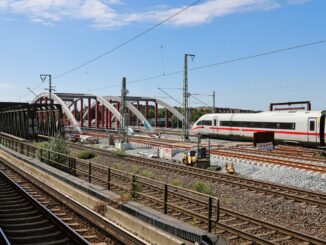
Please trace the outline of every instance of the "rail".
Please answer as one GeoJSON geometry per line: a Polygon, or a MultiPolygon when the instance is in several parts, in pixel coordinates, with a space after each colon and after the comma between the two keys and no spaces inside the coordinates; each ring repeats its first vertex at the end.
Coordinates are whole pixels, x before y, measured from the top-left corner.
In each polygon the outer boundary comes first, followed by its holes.
{"type": "MultiPolygon", "coordinates": [[[[21,210],[13,208],[13,209],[8,208],[7,213],[12,215],[7,217],[13,217],[14,211],[18,216],[18,218],[10,218],[16,226],[15,221],[28,220],[33,220],[36,216],[36,218],[41,217],[42,220],[50,222],[51,224],[55,226],[57,231],[53,233],[48,233],[47,235],[49,239],[46,242],[57,244],[55,241],[60,233],[63,238],[67,241],[73,244],[89,244],[87,240],[86,240],[52,213],[43,205],[23,189],[8,177],[4,172],[0,171],[0,177],[4,182],[9,184],[11,190],[15,190],[18,194],[21,199],[15,198],[19,202],[18,206],[24,204],[25,206],[29,205],[35,209],[38,213],[31,212],[21,213],[21,210]]],[[[36,228],[31,227],[30,231],[25,229],[26,237],[16,234],[22,234],[23,228],[17,226],[16,229],[11,230],[11,235],[14,243],[20,242],[25,243],[27,238],[29,242],[34,242],[41,239],[46,239],[42,233],[43,232],[48,232],[51,230],[46,228],[46,231],[42,231],[36,228]],[[30,235],[38,231],[39,231],[39,235],[30,235]]],[[[5,201],[6,208],[13,202],[13,198],[11,197],[5,201]]],[[[7,193],[9,188],[6,186],[7,193]]]]}
{"type": "Polygon", "coordinates": [[[205,194],[172,185],[159,181],[113,168],[108,168],[96,163],[76,158],[33,145],[28,143],[22,142],[0,135],[0,143],[6,147],[26,156],[33,158],[37,158],[44,163],[75,176],[83,177],[90,183],[98,183],[102,184],[109,190],[117,190],[121,193],[128,194],[128,199],[142,198],[162,204],[162,212],[166,215],[169,211],[181,212],[194,219],[207,224],[207,229],[210,233],[214,227],[215,228],[219,220],[219,202],[218,198],[205,194]],[[181,207],[176,200],[181,200],[187,203],[194,203],[204,208],[205,212],[197,212],[181,207]],[[159,193],[157,197],[153,197],[153,195],[149,195],[150,191],[159,193]]]}
{"type": "Polygon", "coordinates": [[[3,245],[11,245],[11,244],[7,238],[5,234],[1,228],[0,226],[0,244],[3,245]]]}

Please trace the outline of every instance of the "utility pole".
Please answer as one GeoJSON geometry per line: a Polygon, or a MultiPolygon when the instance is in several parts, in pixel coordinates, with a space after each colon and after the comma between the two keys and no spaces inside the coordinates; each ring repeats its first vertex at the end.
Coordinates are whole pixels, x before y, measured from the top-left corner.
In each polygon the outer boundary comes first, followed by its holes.
{"type": "Polygon", "coordinates": [[[127,135],[127,126],[128,128],[127,121],[126,103],[126,97],[128,93],[127,89],[126,88],[126,79],[124,76],[122,80],[121,97],[121,106],[120,111],[121,115],[120,132],[122,132],[123,140],[123,142],[128,142],[127,135]]]}
{"type": "Polygon", "coordinates": [[[184,57],[184,71],[183,90],[183,114],[184,118],[182,126],[183,136],[183,140],[185,141],[189,139],[189,132],[188,128],[189,124],[189,113],[188,115],[189,101],[188,82],[188,57],[191,57],[193,61],[195,55],[191,54],[185,54],[184,57]]]}
{"type": "Polygon", "coordinates": [[[52,86],[52,76],[48,74],[40,74],[40,77],[43,82],[45,82],[46,78],[48,78],[49,82],[49,88],[48,86],[49,95],[49,99],[51,104],[53,103],[52,98],[52,91],[55,91],[55,87],[52,86]]]}
{"type": "Polygon", "coordinates": [[[213,102],[212,113],[215,113],[216,109],[215,100],[215,92],[214,90],[212,95],[213,99],[213,102]]]}

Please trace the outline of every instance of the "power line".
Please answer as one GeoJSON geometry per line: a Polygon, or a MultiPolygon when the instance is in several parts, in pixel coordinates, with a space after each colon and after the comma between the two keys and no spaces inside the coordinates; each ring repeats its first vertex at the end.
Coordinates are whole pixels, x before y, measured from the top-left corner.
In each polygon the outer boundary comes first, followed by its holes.
{"type": "Polygon", "coordinates": [[[127,40],[98,56],[87,61],[67,71],[55,76],[53,79],[56,79],[67,75],[88,65],[115,51],[123,47],[153,30],[172,19],[178,15],[184,12],[195,5],[196,5],[202,0],[196,0],[194,2],[178,11],[174,14],[165,19],[158,23],[143,31],[131,38],[127,40]]]}
{"type": "Polygon", "coordinates": [[[214,66],[217,66],[226,64],[240,61],[245,60],[256,58],[263,56],[271,55],[277,53],[284,52],[288,51],[305,47],[314,45],[321,44],[326,42],[326,40],[320,40],[322,41],[313,42],[299,45],[281,49],[270,51],[258,54],[247,56],[242,57],[234,59],[216,63],[203,66],[201,66],[190,69],[188,69],[192,71],[206,68],[214,66]]]}
{"type": "Polygon", "coordinates": [[[198,98],[193,94],[191,94],[191,97],[197,101],[201,104],[202,104],[208,107],[212,107],[210,106],[206,103],[198,98]]]}
{"type": "MultiPolygon", "coordinates": [[[[189,71],[194,71],[202,69],[210,68],[211,67],[223,65],[240,61],[252,59],[270,55],[274,54],[288,51],[302,48],[315,45],[326,43],[326,40],[319,40],[321,41],[312,42],[294,46],[281,49],[274,50],[261,53],[248,56],[244,56],[239,58],[227,60],[220,62],[215,63],[202,66],[200,66],[189,69],[189,71]]],[[[184,73],[183,72],[183,70],[178,70],[180,71],[176,71],[158,75],[155,75],[140,79],[134,80],[127,83],[129,84],[139,83],[142,82],[167,77],[176,75],[184,73]]],[[[120,84],[116,83],[118,84],[114,84],[107,86],[103,87],[92,90],[89,91],[92,92],[109,88],[120,86],[120,84]]]]}
{"type": "MultiPolygon", "coordinates": [[[[123,47],[141,37],[151,31],[162,25],[177,16],[186,11],[190,8],[198,4],[202,0],[197,0],[178,11],[174,14],[165,19],[158,23],[143,31],[129,39],[123,42],[109,50],[85,62],[71,69],[64,72],[53,77],[52,80],[63,77],[80,69],[96,61],[113,52],[123,47]]],[[[35,87],[31,90],[35,90],[40,87],[43,83],[40,83],[35,87]]],[[[112,87],[119,86],[121,84],[117,84],[112,87]]],[[[24,97],[25,97],[31,93],[29,93],[23,96],[24,97]]]]}

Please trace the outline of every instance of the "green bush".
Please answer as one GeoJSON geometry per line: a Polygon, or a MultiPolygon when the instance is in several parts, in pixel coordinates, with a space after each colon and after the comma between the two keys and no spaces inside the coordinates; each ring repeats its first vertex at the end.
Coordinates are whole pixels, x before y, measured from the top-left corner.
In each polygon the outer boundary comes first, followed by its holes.
{"type": "Polygon", "coordinates": [[[139,172],[139,167],[137,165],[133,164],[133,166],[132,164],[130,168],[132,173],[138,174],[139,172]]]}
{"type": "Polygon", "coordinates": [[[198,192],[210,195],[212,194],[212,188],[211,186],[204,183],[200,181],[195,181],[192,186],[192,189],[198,192]]]}
{"type": "Polygon", "coordinates": [[[91,159],[95,157],[97,155],[93,152],[89,151],[85,150],[86,151],[82,151],[76,154],[77,158],[84,159],[91,159]]]}
{"type": "Polygon", "coordinates": [[[111,151],[111,154],[115,157],[121,158],[126,156],[126,153],[124,151],[120,150],[115,150],[117,151],[111,151]]]}
{"type": "Polygon", "coordinates": [[[112,166],[112,168],[119,170],[123,169],[122,168],[122,165],[119,163],[113,163],[112,166]]]}
{"type": "Polygon", "coordinates": [[[49,157],[47,156],[50,156],[50,160],[60,163],[65,163],[69,157],[65,156],[69,154],[68,146],[65,140],[60,138],[53,138],[49,142],[45,142],[35,143],[38,148],[36,152],[37,159],[41,159],[41,148],[42,150],[42,155],[43,161],[49,157]],[[52,151],[49,155],[48,151],[52,151]],[[60,153],[61,154],[56,154],[56,153],[60,153]]]}
{"type": "Polygon", "coordinates": [[[176,186],[181,186],[182,185],[182,181],[180,179],[176,178],[174,180],[173,178],[170,182],[171,185],[176,186]]]}
{"type": "Polygon", "coordinates": [[[151,178],[149,179],[154,179],[155,175],[154,173],[150,171],[145,169],[145,170],[140,171],[140,175],[144,177],[151,178]]]}

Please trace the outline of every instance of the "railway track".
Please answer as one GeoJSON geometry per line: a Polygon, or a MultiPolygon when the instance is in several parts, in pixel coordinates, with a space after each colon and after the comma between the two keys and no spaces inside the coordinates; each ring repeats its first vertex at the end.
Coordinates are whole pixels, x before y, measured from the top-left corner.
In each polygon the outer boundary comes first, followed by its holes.
{"type": "MultiPolygon", "coordinates": [[[[314,238],[283,227],[278,226],[244,215],[235,212],[225,208],[211,209],[213,219],[217,221],[214,225],[213,233],[221,235],[225,238],[232,244],[263,244],[267,245],[274,244],[324,244],[326,241],[314,238]]],[[[207,207],[206,203],[190,196],[188,190],[183,196],[179,190],[177,196],[173,190],[169,190],[169,205],[166,213],[178,219],[207,230],[207,207]],[[187,214],[191,211],[189,210],[198,212],[197,218],[187,214]]],[[[159,211],[164,212],[164,187],[157,184],[152,184],[140,180],[141,185],[137,185],[138,191],[133,195],[132,200],[143,204],[159,211]]],[[[112,174],[110,183],[112,191],[123,194],[130,188],[130,177],[119,174],[112,174]]],[[[99,175],[97,184],[103,185],[103,184],[99,175]]]]}
{"type": "MultiPolygon", "coordinates": [[[[175,148],[188,150],[193,148],[198,145],[196,144],[198,143],[192,142],[182,142],[178,140],[167,139],[163,138],[153,138],[137,136],[128,136],[128,138],[129,142],[141,145],[145,145],[153,147],[175,148]]],[[[107,138],[107,134],[95,131],[87,131],[86,129],[86,134],[90,136],[101,138],[107,138]]],[[[122,140],[121,136],[115,135],[114,138],[116,140],[122,140]]],[[[207,146],[207,143],[203,143],[200,145],[204,146],[207,146]]],[[[211,144],[211,147],[217,147],[217,145],[211,144]]]]}
{"type": "Polygon", "coordinates": [[[19,186],[9,177],[2,171],[0,171],[0,224],[9,242],[13,244],[39,244],[42,240],[42,244],[90,244],[85,239],[67,225],[60,220],[43,205],[19,186]]]}
{"type": "MultiPolygon", "coordinates": [[[[191,196],[195,193],[185,189],[187,194],[182,196],[182,191],[179,187],[177,193],[172,190],[169,191],[169,202],[167,206],[164,205],[164,192],[156,180],[147,181],[149,180],[140,176],[130,179],[130,173],[121,171],[116,171],[112,174],[105,173],[105,169],[101,165],[87,163],[90,171],[87,177],[87,172],[79,169],[79,172],[84,173],[91,183],[101,182],[108,185],[108,189],[123,193],[129,190],[133,199],[155,209],[167,208],[167,213],[180,219],[203,228],[208,225],[205,221],[198,218],[207,215],[207,206],[200,200],[191,196]],[[189,220],[188,213],[195,210],[200,217],[189,220]],[[111,180],[108,183],[103,177],[103,173],[111,180]],[[139,183],[136,185],[130,185],[130,181],[139,183]]],[[[211,209],[208,213],[212,212],[212,218],[216,217],[220,218],[211,231],[224,237],[230,241],[230,244],[321,244],[325,244],[326,241],[288,229],[278,226],[222,208],[218,208],[215,212],[211,209]]],[[[21,150],[21,145],[17,150],[21,150]]],[[[208,178],[206,173],[205,178],[208,178]]],[[[83,162],[77,163],[77,165],[83,162]]]]}
{"type": "Polygon", "coordinates": [[[288,152],[283,152],[281,149],[277,148],[272,151],[256,150],[258,149],[246,148],[232,147],[229,149],[237,152],[244,153],[245,153],[263,156],[274,158],[287,159],[288,161],[297,162],[299,161],[304,162],[309,162],[317,164],[326,164],[326,158],[314,156],[300,155],[296,153],[294,154],[288,154],[288,152]]]}
{"type": "MultiPolygon", "coordinates": [[[[136,244],[143,245],[147,243],[116,225],[102,219],[95,213],[55,190],[47,186],[30,175],[28,180],[23,177],[18,169],[14,170],[0,162],[1,173],[5,172],[7,176],[15,182],[14,185],[33,199],[48,213],[58,222],[75,235],[79,237],[82,241],[65,242],[65,238],[63,232],[53,238],[52,242],[47,243],[48,235],[51,239],[51,230],[42,230],[40,226],[44,227],[45,222],[37,219],[35,222],[27,217],[28,223],[22,226],[22,231],[18,231],[17,235],[14,233],[11,235],[9,225],[9,234],[14,237],[15,239],[19,236],[26,237],[26,233],[30,230],[27,228],[35,224],[37,234],[42,234],[41,239],[44,244],[91,244],[95,245],[120,244],[136,244]]],[[[33,210],[25,205],[20,203],[18,198],[12,200],[15,210],[19,211],[15,205],[22,211],[21,215],[27,214],[33,210]]],[[[40,238],[35,237],[37,240],[25,243],[24,240],[18,242],[18,244],[39,244],[40,238]]],[[[1,217],[2,212],[0,211],[0,222],[2,222],[1,217]]],[[[5,227],[3,232],[7,233],[8,231],[5,227]]],[[[59,228],[54,227],[53,229],[61,231],[59,228]]],[[[0,202],[0,206],[2,210],[2,202],[0,202]]],[[[15,240],[11,243],[17,244],[15,240]]],[[[9,240],[12,238],[9,235],[9,240]]],[[[10,219],[15,216],[14,214],[10,219]]],[[[0,195],[1,200],[2,195],[0,195]]],[[[0,187],[1,189],[1,180],[0,187]]]]}
{"type": "Polygon", "coordinates": [[[266,157],[255,154],[249,154],[246,152],[228,150],[224,150],[220,149],[221,150],[213,150],[212,149],[211,154],[219,156],[227,157],[232,158],[247,160],[275,165],[277,165],[289,167],[306,170],[307,171],[315,172],[323,174],[326,174],[326,166],[310,164],[297,161],[292,161],[283,159],[266,157]]]}
{"type": "MultiPolygon", "coordinates": [[[[297,232],[249,217],[232,211],[228,209],[220,208],[217,210],[213,209],[213,217],[219,216],[218,224],[216,222],[213,232],[224,237],[231,242],[229,244],[284,244],[324,244],[326,241],[319,240],[307,235],[303,235],[297,232]]],[[[180,197],[181,195],[169,197],[172,204],[173,202],[175,207],[180,207],[177,209],[168,209],[167,213],[174,217],[207,230],[207,223],[203,221],[207,214],[205,205],[202,202],[194,200],[189,201],[189,196],[180,197]],[[187,214],[186,210],[192,210],[195,208],[200,216],[204,219],[192,219],[187,214]]],[[[143,188],[139,196],[136,196],[134,200],[152,208],[162,211],[164,207],[162,203],[163,193],[162,188],[158,188],[157,186],[152,186],[149,188],[143,188]]],[[[119,185],[121,189],[126,180],[123,180],[119,185]]]]}
{"type": "MultiPolygon", "coordinates": [[[[132,156],[125,156],[122,160],[156,169],[157,169],[169,172],[175,172],[182,175],[188,176],[192,176],[195,178],[223,185],[231,186],[269,195],[283,198],[287,200],[292,200],[317,206],[326,207],[326,195],[319,193],[293,188],[281,185],[273,184],[266,182],[249,179],[231,175],[224,174],[212,171],[176,164],[163,161],[132,156]]],[[[88,149],[104,156],[111,157],[115,157],[110,152],[92,147],[69,143],[70,147],[80,150],[88,149]]]]}

